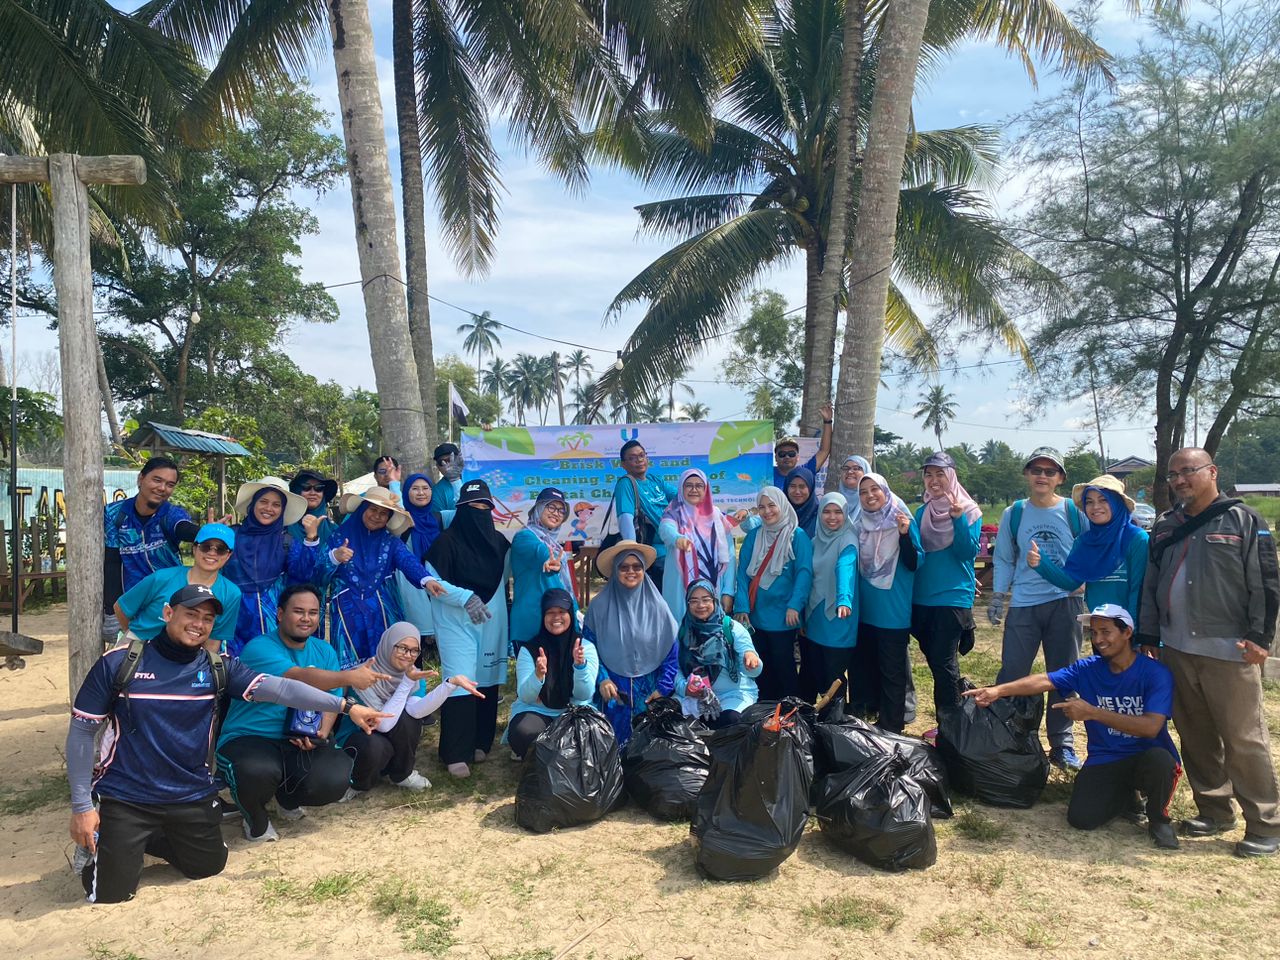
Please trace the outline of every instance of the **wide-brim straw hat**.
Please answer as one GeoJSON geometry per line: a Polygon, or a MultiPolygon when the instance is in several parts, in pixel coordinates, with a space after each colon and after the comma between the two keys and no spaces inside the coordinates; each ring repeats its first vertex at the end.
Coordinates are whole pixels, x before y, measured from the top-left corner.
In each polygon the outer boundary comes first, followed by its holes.
{"type": "Polygon", "coordinates": [[[413,525],[412,517],[400,505],[394,495],[388,489],[378,486],[374,486],[359,494],[351,493],[344,494],[340,500],[340,508],[343,514],[354,514],[362,504],[368,504],[388,510],[392,515],[385,528],[394,535],[398,535],[413,525]]]}
{"type": "Polygon", "coordinates": [[[1085,494],[1088,488],[1093,487],[1111,491],[1121,496],[1130,514],[1135,510],[1136,502],[1126,493],[1123,482],[1118,478],[1111,475],[1103,475],[1087,482],[1075,484],[1072,489],[1072,498],[1078,508],[1083,512],[1085,494]]]}
{"type": "Polygon", "coordinates": [[[235,511],[242,517],[246,517],[254,496],[261,490],[273,490],[279,493],[283,499],[284,507],[283,521],[285,526],[289,526],[300,521],[309,508],[303,497],[290,491],[288,485],[282,478],[274,476],[266,476],[257,481],[242,484],[236,494],[235,511]]]}
{"type": "Polygon", "coordinates": [[[596,563],[597,567],[601,574],[607,578],[611,578],[613,574],[613,566],[617,558],[624,553],[633,552],[640,554],[643,559],[646,570],[650,568],[656,559],[656,550],[651,546],[632,540],[621,540],[599,554],[596,563]]]}

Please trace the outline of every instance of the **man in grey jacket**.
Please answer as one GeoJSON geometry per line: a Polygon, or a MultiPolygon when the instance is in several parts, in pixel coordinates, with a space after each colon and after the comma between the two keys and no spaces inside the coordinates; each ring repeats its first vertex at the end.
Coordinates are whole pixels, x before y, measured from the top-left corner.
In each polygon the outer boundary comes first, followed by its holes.
{"type": "Polygon", "coordinates": [[[1261,672],[1275,633],[1280,587],[1275,543],[1264,520],[1241,501],[1223,496],[1218,489],[1216,465],[1204,449],[1186,447],[1172,455],[1167,476],[1177,507],[1164,513],[1154,526],[1150,541],[1150,558],[1143,589],[1140,642],[1148,654],[1158,654],[1175,676],[1173,716],[1181,741],[1185,768],[1199,815],[1182,822],[1185,835],[1210,837],[1235,827],[1232,797],[1240,804],[1247,830],[1234,849],[1238,856],[1268,856],[1280,852],[1280,786],[1272,759],[1262,696],[1261,672]]]}

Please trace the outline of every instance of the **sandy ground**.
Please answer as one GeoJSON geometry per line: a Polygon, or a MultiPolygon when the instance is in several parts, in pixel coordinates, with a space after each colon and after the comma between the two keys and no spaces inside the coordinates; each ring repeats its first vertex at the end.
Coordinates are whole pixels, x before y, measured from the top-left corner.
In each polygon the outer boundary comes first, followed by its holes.
{"type": "MultiPolygon", "coordinates": [[[[588,827],[535,837],[513,825],[515,764],[496,756],[465,783],[450,782],[434,758],[435,728],[428,728],[419,766],[438,786],[418,798],[386,786],[349,805],[315,810],[298,823],[277,823],[282,841],[250,849],[235,822],[224,829],[231,860],[222,876],[190,883],[159,861],[146,866],[138,898],[117,906],[88,907],[70,870],[62,755],[67,713],[64,611],[57,609],[25,619],[24,630],[46,640],[46,652],[21,672],[0,671],[0,947],[7,958],[149,958],[438,956],[520,960],[790,956],[798,958],[1028,956],[1188,957],[1280,957],[1274,938],[1280,927],[1280,860],[1242,861],[1230,856],[1237,837],[1186,842],[1176,854],[1155,851],[1138,828],[1121,822],[1087,835],[1065,824],[1066,782],[1056,773],[1043,802],[1030,811],[1004,811],[959,801],[957,819],[937,822],[939,863],[925,872],[879,873],[829,846],[812,824],[796,854],[768,879],[744,885],[707,882],[695,873],[686,824],[660,824],[633,807],[588,827]]],[[[965,670],[978,678],[994,664],[995,633],[986,629],[965,670]]],[[[1280,739],[1280,689],[1267,690],[1273,739],[1280,739]]],[[[1185,786],[1174,809],[1190,810],[1185,786]]]]}

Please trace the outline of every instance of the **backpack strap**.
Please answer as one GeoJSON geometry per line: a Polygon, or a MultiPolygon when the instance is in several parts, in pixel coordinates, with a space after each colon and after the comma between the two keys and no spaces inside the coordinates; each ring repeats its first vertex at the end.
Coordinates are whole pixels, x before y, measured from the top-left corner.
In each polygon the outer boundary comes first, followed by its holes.
{"type": "Polygon", "coordinates": [[[113,678],[111,689],[111,709],[114,709],[115,704],[125,692],[132,681],[146,644],[145,640],[136,637],[131,642],[113,678]]]}
{"type": "Polygon", "coordinates": [[[1016,563],[1019,552],[1018,538],[1018,533],[1025,505],[1027,501],[1024,499],[1019,499],[1012,504],[1010,510],[1010,519],[1009,524],[1011,541],[1015,562],[1016,563]]]}
{"type": "Polygon", "coordinates": [[[216,772],[216,749],[222,723],[229,708],[229,703],[226,660],[216,651],[206,651],[210,662],[215,691],[215,699],[208,758],[208,763],[211,776],[216,772]]]}
{"type": "Polygon", "coordinates": [[[1080,537],[1082,527],[1080,512],[1072,498],[1066,498],[1066,509],[1069,525],[1074,539],[1080,537]]]}

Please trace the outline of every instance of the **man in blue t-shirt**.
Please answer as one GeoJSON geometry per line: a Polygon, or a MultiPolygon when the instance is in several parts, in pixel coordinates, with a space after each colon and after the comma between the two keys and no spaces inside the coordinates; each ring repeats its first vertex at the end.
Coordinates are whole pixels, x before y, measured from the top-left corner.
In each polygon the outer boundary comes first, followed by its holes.
{"type": "MultiPolygon", "coordinates": [[[[109,651],[93,665],[76,695],[66,743],[66,758],[72,810],[70,833],[77,845],[82,881],[90,902],[109,903],[133,899],[140,878],[144,853],[164,859],[191,880],[214,875],[224,868],[228,852],[221,835],[222,813],[209,748],[221,712],[214,666],[204,646],[222,606],[207,585],[187,585],[172,595],[162,614],[166,628],[143,645],[122,689],[117,678],[133,651],[128,644],[109,651]],[[109,724],[99,744],[97,736],[103,724],[109,724]]],[[[226,670],[221,700],[268,701],[314,711],[341,711],[368,732],[386,715],[294,680],[256,674],[236,660],[219,661],[226,670]]]]}
{"type": "Polygon", "coordinates": [[[798,467],[806,467],[816,477],[829,458],[832,438],[833,420],[833,408],[829,403],[821,408],[823,423],[817,452],[804,463],[799,462],[799,443],[795,438],[785,437],[774,444],[775,463],[773,473],[773,485],[785,491],[787,476],[798,467]]]}
{"type": "Polygon", "coordinates": [[[666,547],[657,533],[658,526],[667,507],[676,497],[676,491],[669,483],[648,475],[650,463],[645,449],[639,440],[632,439],[623,444],[620,451],[620,461],[625,473],[615,484],[613,506],[617,517],[619,534],[623,540],[633,540],[652,546],[656,552],[656,559],[647,572],[650,579],[661,589],[665,563],[666,547]]]}
{"type": "Polygon", "coordinates": [[[1053,706],[1068,722],[1084,721],[1088,744],[1087,758],[1075,781],[1068,810],[1068,822],[1077,829],[1092,830],[1121,815],[1132,815],[1135,792],[1144,798],[1149,834],[1157,847],[1176,850],[1180,844],[1168,814],[1168,806],[1181,772],[1179,755],[1167,728],[1173,702],[1173,677],[1169,669],[1151,658],[1139,655],[1133,644],[1134,622],[1130,613],[1116,604],[1103,604],[1079,619],[1089,625],[1097,654],[1046,674],[1035,675],[963,693],[985,706],[1002,697],[1034,695],[1052,691],[1065,698],[1053,706]]]}

